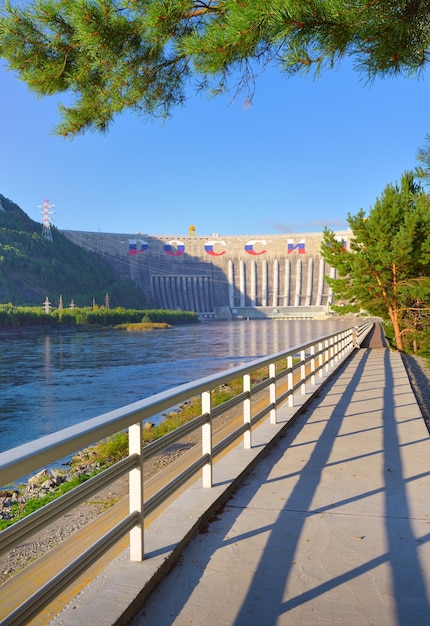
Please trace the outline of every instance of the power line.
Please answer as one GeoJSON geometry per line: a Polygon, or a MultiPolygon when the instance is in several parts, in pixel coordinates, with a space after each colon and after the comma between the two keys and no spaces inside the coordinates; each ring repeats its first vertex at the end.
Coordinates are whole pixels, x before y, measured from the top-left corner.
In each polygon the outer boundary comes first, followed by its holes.
{"type": "Polygon", "coordinates": [[[53,242],[51,227],[50,223],[52,219],[50,215],[55,212],[48,210],[56,206],[49,203],[49,199],[45,199],[43,205],[38,205],[38,208],[44,209],[39,213],[43,215],[43,222],[42,237],[47,240],[53,242]]]}

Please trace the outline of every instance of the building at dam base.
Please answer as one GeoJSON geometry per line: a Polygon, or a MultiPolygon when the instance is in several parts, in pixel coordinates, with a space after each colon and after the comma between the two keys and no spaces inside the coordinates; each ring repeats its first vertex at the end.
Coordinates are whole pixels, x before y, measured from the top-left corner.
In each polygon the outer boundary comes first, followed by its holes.
{"type": "MultiPolygon", "coordinates": [[[[119,278],[132,280],[143,289],[150,308],[193,310],[203,317],[311,317],[328,312],[332,299],[332,294],[324,276],[335,276],[334,270],[326,264],[320,253],[323,233],[243,236],[221,236],[216,234],[207,237],[195,236],[178,237],[141,234],[134,235],[62,230],[62,234],[81,247],[101,255],[111,264],[119,278]]],[[[348,250],[351,235],[350,231],[340,231],[335,234],[348,250]]]]}

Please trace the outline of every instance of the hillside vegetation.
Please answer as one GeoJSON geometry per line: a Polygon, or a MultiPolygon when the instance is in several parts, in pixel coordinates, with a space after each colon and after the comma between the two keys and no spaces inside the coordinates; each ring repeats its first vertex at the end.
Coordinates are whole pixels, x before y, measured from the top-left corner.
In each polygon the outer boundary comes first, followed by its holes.
{"type": "Polygon", "coordinates": [[[107,292],[109,296],[109,303],[111,307],[144,308],[146,303],[144,293],[130,280],[118,280],[111,267],[104,259],[75,245],[58,231],[55,227],[51,227],[53,242],[49,241],[42,237],[42,224],[34,221],[17,205],[0,194],[0,303],[11,303],[15,305],[41,306],[47,296],[53,307],[57,307],[61,296],[65,308],[73,301],[79,307],[91,306],[94,302],[104,306],[107,292]]]}
{"type": "Polygon", "coordinates": [[[34,327],[75,327],[82,326],[98,328],[103,327],[112,327],[122,330],[150,330],[160,328],[168,328],[173,325],[195,323],[199,321],[196,313],[190,311],[166,310],[146,310],[127,309],[120,307],[109,309],[97,306],[93,307],[58,309],[46,311],[44,307],[15,306],[11,304],[0,304],[0,329],[14,329],[34,327]]]}

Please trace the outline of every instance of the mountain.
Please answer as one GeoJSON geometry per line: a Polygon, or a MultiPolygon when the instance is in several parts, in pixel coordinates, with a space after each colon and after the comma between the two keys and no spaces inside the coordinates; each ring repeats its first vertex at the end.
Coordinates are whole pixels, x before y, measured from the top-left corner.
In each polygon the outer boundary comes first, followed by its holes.
{"type": "Polygon", "coordinates": [[[17,305],[42,306],[47,296],[53,307],[57,307],[61,295],[64,307],[68,307],[72,299],[78,307],[91,306],[94,301],[99,305],[104,305],[108,292],[110,307],[145,308],[145,295],[132,281],[118,279],[110,265],[101,257],[75,245],[51,225],[52,242],[42,236],[42,225],[30,219],[20,207],[0,194],[0,303],[10,303],[17,305]]]}

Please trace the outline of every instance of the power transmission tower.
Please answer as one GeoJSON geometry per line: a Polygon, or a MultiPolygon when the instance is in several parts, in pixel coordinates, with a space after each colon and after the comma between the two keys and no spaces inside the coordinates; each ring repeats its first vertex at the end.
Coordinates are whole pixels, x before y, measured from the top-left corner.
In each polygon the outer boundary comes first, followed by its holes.
{"type": "Polygon", "coordinates": [[[42,237],[47,240],[52,242],[52,234],[51,227],[50,223],[52,218],[49,216],[54,212],[52,211],[48,210],[56,206],[52,204],[49,204],[49,200],[45,199],[43,205],[38,205],[38,207],[44,210],[40,212],[43,216],[43,222],[42,237]]]}
{"type": "Polygon", "coordinates": [[[46,296],[45,301],[43,305],[43,306],[45,313],[49,314],[51,311],[51,304],[49,300],[48,296],[46,296]]]}

